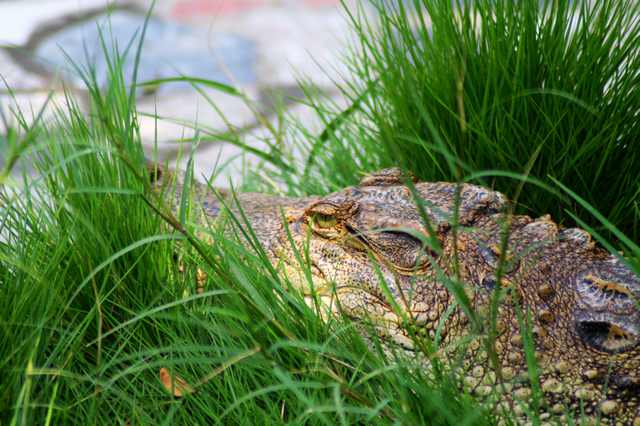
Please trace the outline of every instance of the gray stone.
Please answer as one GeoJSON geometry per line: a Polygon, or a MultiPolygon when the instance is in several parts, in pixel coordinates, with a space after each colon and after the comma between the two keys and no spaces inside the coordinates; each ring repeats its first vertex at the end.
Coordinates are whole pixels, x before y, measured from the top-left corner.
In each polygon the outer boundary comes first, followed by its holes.
{"type": "MultiPolygon", "coordinates": [[[[184,75],[212,80],[228,84],[246,84],[256,81],[254,66],[256,53],[253,41],[228,33],[208,33],[203,29],[151,17],[148,23],[138,74],[138,82],[156,79],[184,75]]],[[[77,23],[54,32],[34,49],[39,61],[53,73],[60,71],[68,79],[82,87],[82,82],[70,64],[70,60],[84,67],[88,61],[95,69],[98,83],[102,84],[107,80],[108,68],[101,45],[101,33],[108,50],[115,44],[119,52],[124,52],[131,41],[135,39],[123,68],[125,77],[130,85],[133,72],[135,47],[144,22],[144,15],[126,11],[116,11],[109,15],[104,15],[96,19],[77,23]]],[[[159,93],[190,88],[189,83],[173,83],[160,87],[159,93]]]]}
{"type": "MultiPolygon", "coordinates": [[[[208,100],[200,93],[192,89],[187,91],[172,92],[138,100],[138,110],[144,113],[139,116],[141,134],[143,142],[148,145],[156,141],[156,133],[158,142],[174,141],[183,138],[189,138],[195,136],[197,128],[205,129],[215,132],[224,131],[229,125],[240,130],[256,121],[254,113],[243,98],[230,95],[211,89],[202,89],[208,100]]],[[[255,95],[252,90],[246,89],[246,96],[251,98],[255,95]]],[[[200,131],[200,136],[207,137],[204,133],[200,131]]],[[[176,143],[172,150],[177,150],[176,143]]]]}
{"type": "MultiPolygon", "coordinates": [[[[194,155],[194,175],[201,181],[213,177],[212,184],[218,187],[228,187],[240,184],[242,176],[249,172],[264,176],[273,166],[267,163],[257,155],[245,151],[241,148],[228,143],[203,145],[194,155]]],[[[295,104],[287,113],[288,118],[302,124],[309,132],[317,134],[322,131],[323,125],[321,120],[310,106],[302,104],[295,104]]],[[[299,167],[304,160],[306,154],[304,150],[308,147],[302,139],[306,137],[290,126],[284,134],[284,150],[289,157],[286,161],[294,161],[299,167]]],[[[259,127],[243,136],[242,141],[252,148],[267,152],[269,148],[267,140],[273,141],[273,135],[264,127],[259,127]]],[[[346,106],[347,102],[340,94],[334,94],[331,98],[337,109],[346,106]]],[[[173,163],[179,167],[185,168],[187,161],[186,155],[181,161],[173,163]]],[[[277,128],[277,117],[271,117],[270,123],[277,128]]]]}
{"type": "Polygon", "coordinates": [[[26,71],[21,67],[14,63],[8,52],[0,48],[0,93],[8,94],[9,90],[14,91],[32,91],[40,89],[46,90],[48,83],[46,79],[36,74],[26,71]]]}
{"type": "Polygon", "coordinates": [[[52,18],[66,14],[79,12],[88,9],[106,5],[111,2],[107,0],[43,0],[35,1],[13,0],[0,1],[0,44],[7,46],[18,46],[26,43],[33,31],[52,18]]]}

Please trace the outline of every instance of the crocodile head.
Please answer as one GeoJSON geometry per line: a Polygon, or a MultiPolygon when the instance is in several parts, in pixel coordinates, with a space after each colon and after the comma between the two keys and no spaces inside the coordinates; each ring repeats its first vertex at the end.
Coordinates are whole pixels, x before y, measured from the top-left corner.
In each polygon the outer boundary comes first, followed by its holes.
{"type": "MultiPolygon", "coordinates": [[[[466,332],[468,318],[456,310],[444,315],[455,299],[450,290],[456,284],[449,278],[454,267],[453,222],[470,227],[480,217],[499,213],[506,203],[503,195],[476,186],[445,183],[414,183],[415,194],[421,201],[419,208],[414,201],[414,195],[404,183],[404,178],[398,170],[391,169],[367,176],[355,187],[351,187],[324,197],[308,200],[302,208],[285,208],[288,228],[298,251],[308,254],[308,262],[314,279],[310,284],[306,276],[298,273],[297,280],[304,291],[319,295],[325,305],[353,318],[373,320],[384,338],[391,340],[407,349],[412,349],[412,339],[407,335],[406,324],[416,324],[421,331],[434,337],[439,327],[441,336],[447,340],[466,332]]],[[[282,242],[277,258],[284,260],[285,269],[293,278],[300,269],[291,246],[282,242]]],[[[467,296],[474,298],[474,291],[466,291],[467,296]]],[[[463,277],[467,276],[465,268],[459,268],[463,277]]]]}
{"type": "MultiPolygon", "coordinates": [[[[561,229],[547,216],[536,219],[506,214],[507,199],[501,194],[478,186],[463,184],[414,182],[412,192],[400,171],[391,168],[362,178],[360,184],[323,197],[298,198],[276,197],[259,194],[238,194],[239,205],[275,266],[308,297],[321,301],[321,308],[369,322],[379,331],[383,341],[412,351],[415,334],[438,340],[443,353],[465,340],[462,358],[465,384],[480,396],[486,396],[497,383],[501,385],[502,401],[517,412],[538,386],[542,393],[544,414],[581,413],[623,423],[640,424],[639,398],[640,392],[640,280],[623,262],[595,245],[588,233],[578,228],[561,229]],[[530,336],[538,369],[539,384],[530,383],[525,349],[530,336]],[[488,321],[492,299],[498,300],[495,322],[488,321]]],[[[195,187],[205,215],[218,216],[220,210],[217,200],[206,188],[195,187]]]]}
{"type": "MultiPolygon", "coordinates": [[[[498,373],[513,386],[513,394],[526,398],[530,391],[523,345],[522,324],[531,331],[546,409],[560,414],[566,410],[629,422],[640,414],[637,410],[640,385],[640,282],[635,274],[617,258],[594,245],[588,233],[576,228],[561,229],[547,217],[506,216],[506,197],[478,186],[446,183],[416,183],[413,195],[398,171],[385,171],[364,178],[360,184],[321,198],[307,199],[294,206],[281,205],[291,240],[281,236],[273,259],[306,293],[319,295],[325,306],[356,319],[372,321],[384,339],[411,350],[414,340],[409,334],[417,332],[453,345],[471,332],[472,319],[459,307],[452,292],[458,282],[483,327],[477,334],[487,333],[490,300],[498,287],[503,298],[498,310],[494,348],[498,373]],[[312,284],[301,271],[307,267],[312,271],[312,284]],[[421,200],[422,212],[414,200],[417,195],[421,200]],[[294,259],[306,259],[303,267],[294,259]]],[[[465,381],[479,394],[486,393],[486,386],[494,384],[483,345],[472,345],[465,349],[472,372],[465,381]]]]}

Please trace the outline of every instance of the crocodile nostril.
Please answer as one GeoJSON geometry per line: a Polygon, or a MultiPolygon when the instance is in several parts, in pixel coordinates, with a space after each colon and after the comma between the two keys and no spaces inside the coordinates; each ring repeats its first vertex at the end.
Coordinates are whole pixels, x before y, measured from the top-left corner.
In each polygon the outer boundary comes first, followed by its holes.
{"type": "Polygon", "coordinates": [[[618,325],[603,321],[577,321],[576,326],[578,334],[585,343],[597,350],[609,353],[617,353],[626,351],[631,349],[638,345],[639,341],[638,337],[626,331],[618,325]]]}

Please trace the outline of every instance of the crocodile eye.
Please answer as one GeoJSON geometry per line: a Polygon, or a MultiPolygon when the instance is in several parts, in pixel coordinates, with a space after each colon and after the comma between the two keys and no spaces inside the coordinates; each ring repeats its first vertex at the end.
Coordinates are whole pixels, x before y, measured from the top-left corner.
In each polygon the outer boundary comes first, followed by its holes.
{"type": "Polygon", "coordinates": [[[311,228],[315,234],[323,238],[330,239],[337,239],[344,235],[344,228],[339,224],[341,224],[336,215],[332,214],[329,212],[321,212],[315,211],[313,212],[309,212],[307,218],[307,223],[311,228]]]}
{"type": "Polygon", "coordinates": [[[304,214],[304,221],[318,236],[328,239],[340,239],[346,235],[345,221],[354,215],[359,206],[354,202],[348,201],[343,201],[336,203],[324,201],[320,201],[313,204],[307,208],[304,214]]]}
{"type": "Polygon", "coordinates": [[[319,213],[315,213],[312,217],[313,223],[318,227],[323,229],[334,228],[337,224],[337,220],[335,216],[324,214],[319,213]]]}

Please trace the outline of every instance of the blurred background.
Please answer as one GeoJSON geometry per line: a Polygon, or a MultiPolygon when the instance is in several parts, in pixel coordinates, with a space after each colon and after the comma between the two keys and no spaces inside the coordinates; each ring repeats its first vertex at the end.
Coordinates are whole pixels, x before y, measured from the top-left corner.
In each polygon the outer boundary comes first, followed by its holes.
{"type": "MultiPolygon", "coordinates": [[[[313,128],[315,117],[300,101],[302,94],[299,82],[303,80],[313,85],[321,95],[329,97],[339,104],[343,101],[332,81],[348,79],[348,69],[344,62],[345,47],[349,44],[349,23],[340,0],[158,0],[147,28],[138,75],[140,81],[185,75],[218,81],[241,89],[254,104],[252,109],[244,100],[213,89],[203,89],[208,101],[187,83],[174,83],[161,86],[156,90],[140,91],[138,98],[138,110],[153,116],[140,115],[142,141],[151,150],[156,140],[160,160],[175,161],[179,148],[176,140],[195,136],[192,123],[223,131],[230,126],[244,134],[247,142],[260,150],[264,125],[256,117],[256,110],[270,120],[278,120],[276,111],[284,111],[313,128]]],[[[125,51],[130,40],[140,31],[152,0],[109,1],[97,0],[0,0],[0,112],[0,135],[13,125],[12,111],[19,109],[26,118],[36,116],[52,93],[50,105],[64,106],[64,88],[69,89],[86,109],[86,97],[83,83],[73,66],[94,65],[98,81],[106,80],[107,68],[101,46],[100,33],[112,38],[105,43],[125,51]]],[[[215,166],[228,160],[233,164],[217,179],[216,184],[228,186],[230,177],[237,180],[243,167],[255,167],[257,160],[242,155],[240,147],[214,141],[200,144],[195,157],[197,175],[209,175],[215,166]]],[[[132,60],[125,66],[127,78],[131,76],[132,60]]],[[[355,11],[355,0],[344,2],[355,11]]]]}

